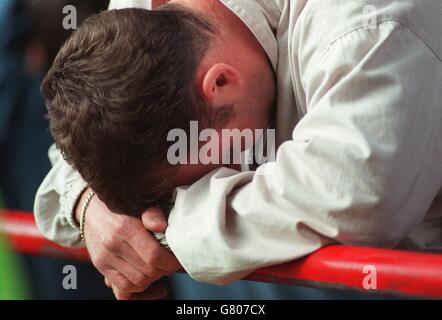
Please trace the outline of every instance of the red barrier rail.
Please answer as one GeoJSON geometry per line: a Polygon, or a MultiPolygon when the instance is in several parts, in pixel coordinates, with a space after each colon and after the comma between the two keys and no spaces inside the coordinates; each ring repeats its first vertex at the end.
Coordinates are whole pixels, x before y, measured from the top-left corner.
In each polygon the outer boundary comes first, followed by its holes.
{"type": "MultiPolygon", "coordinates": [[[[442,255],[394,250],[334,245],[324,248],[305,258],[289,263],[259,270],[247,277],[248,280],[309,286],[323,288],[343,288],[368,292],[431,298],[442,298],[442,255]],[[371,279],[367,284],[376,285],[376,290],[365,290],[364,281],[368,275],[371,279]],[[376,284],[371,280],[376,279],[376,284]]],[[[64,248],[44,238],[38,230],[32,215],[27,213],[11,212],[0,212],[0,231],[6,235],[10,242],[12,248],[17,252],[25,254],[41,255],[75,259],[85,261],[89,259],[86,250],[64,248]]]]}

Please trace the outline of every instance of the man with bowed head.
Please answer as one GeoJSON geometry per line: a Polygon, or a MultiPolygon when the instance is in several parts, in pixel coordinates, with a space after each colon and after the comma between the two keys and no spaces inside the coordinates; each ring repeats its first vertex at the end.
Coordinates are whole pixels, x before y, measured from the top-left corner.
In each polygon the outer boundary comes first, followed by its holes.
{"type": "Polygon", "coordinates": [[[384,0],[368,1],[270,0],[213,0],[203,1],[175,0],[152,11],[133,9],[109,11],[88,20],[62,48],[42,86],[57,147],[51,150],[54,166],[39,189],[35,206],[38,224],[47,237],[65,245],[80,246],[82,233],[93,262],[119,298],[160,298],[165,290],[154,281],[183,267],[195,280],[216,284],[227,284],[240,279],[256,269],[297,259],[332,243],[390,247],[403,246],[424,249],[438,249],[442,243],[439,232],[431,221],[441,218],[442,156],[441,86],[442,75],[439,13],[442,5],[439,0],[393,2],[384,0]],[[176,128],[187,129],[191,121],[199,121],[201,129],[262,129],[275,126],[277,135],[276,162],[262,165],[255,171],[242,171],[218,165],[170,165],[167,161],[167,133],[176,128]],[[166,215],[160,206],[172,200],[174,208],[166,215]],[[377,8],[375,20],[364,8],[369,5],[377,8]]]}

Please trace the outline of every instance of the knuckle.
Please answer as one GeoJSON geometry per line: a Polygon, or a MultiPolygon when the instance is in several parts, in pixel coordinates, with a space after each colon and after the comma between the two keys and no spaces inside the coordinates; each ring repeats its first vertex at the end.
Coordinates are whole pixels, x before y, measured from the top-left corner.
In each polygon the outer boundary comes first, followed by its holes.
{"type": "Polygon", "coordinates": [[[131,282],[127,279],[123,277],[118,277],[115,281],[114,283],[117,288],[121,291],[126,292],[132,289],[133,286],[131,282]]]}
{"type": "Polygon", "coordinates": [[[150,283],[150,279],[147,277],[140,277],[136,279],[134,284],[138,287],[142,287],[143,288],[147,287],[150,283]]]}
{"type": "Polygon", "coordinates": [[[104,246],[104,247],[110,251],[115,251],[117,248],[117,242],[115,238],[116,237],[109,236],[105,236],[102,241],[104,246]]]}
{"type": "Polygon", "coordinates": [[[119,222],[114,226],[115,232],[115,234],[120,237],[125,237],[127,233],[127,228],[125,224],[120,222],[119,222]]]}
{"type": "Polygon", "coordinates": [[[148,263],[151,267],[155,267],[159,264],[161,255],[161,247],[155,247],[157,248],[152,248],[149,252],[147,259],[148,263]]]}
{"type": "Polygon", "coordinates": [[[91,258],[93,264],[97,269],[101,271],[105,269],[106,267],[106,262],[107,260],[104,254],[100,253],[91,258]]]}
{"type": "Polygon", "coordinates": [[[159,260],[157,255],[153,254],[151,254],[151,256],[150,254],[147,260],[148,268],[148,269],[153,270],[158,266],[158,262],[159,260]]]}
{"type": "Polygon", "coordinates": [[[147,277],[152,278],[153,278],[152,275],[153,275],[152,272],[153,274],[153,269],[148,266],[147,266],[141,271],[143,271],[143,275],[144,273],[147,277]]]}
{"type": "Polygon", "coordinates": [[[151,263],[155,263],[158,262],[159,258],[160,257],[162,253],[162,249],[163,249],[160,244],[155,241],[156,242],[152,242],[149,248],[148,253],[148,259],[151,263]]]}
{"type": "Polygon", "coordinates": [[[161,278],[163,275],[161,271],[153,266],[151,266],[147,268],[146,267],[145,274],[147,274],[151,280],[155,281],[161,278]]]}

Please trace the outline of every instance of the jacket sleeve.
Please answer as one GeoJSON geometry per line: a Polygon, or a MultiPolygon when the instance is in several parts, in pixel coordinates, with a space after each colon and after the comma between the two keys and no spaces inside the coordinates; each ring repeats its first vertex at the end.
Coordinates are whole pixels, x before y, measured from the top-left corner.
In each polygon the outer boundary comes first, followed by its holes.
{"type": "Polygon", "coordinates": [[[58,149],[53,145],[49,151],[49,156],[53,167],[42,183],[37,192],[34,207],[34,212],[38,228],[49,239],[65,246],[72,247],[79,247],[83,246],[81,240],[79,228],[73,216],[74,209],[77,201],[87,185],[78,172],[73,169],[63,158],[58,149]]]}
{"type": "Polygon", "coordinates": [[[177,189],[175,207],[171,213],[166,234],[170,247],[188,273],[196,280],[217,284],[226,284],[239,279],[258,268],[285,262],[305,256],[332,242],[348,244],[393,247],[419,224],[440,188],[441,166],[441,63],[437,58],[416,35],[396,22],[386,21],[375,30],[361,28],[347,34],[333,42],[324,55],[308,54],[315,51],[314,36],[299,50],[302,82],[296,85],[302,86],[308,111],[296,127],[291,140],[281,145],[277,153],[276,162],[263,165],[254,173],[240,173],[224,168],[210,174],[191,186],[177,189]]]}

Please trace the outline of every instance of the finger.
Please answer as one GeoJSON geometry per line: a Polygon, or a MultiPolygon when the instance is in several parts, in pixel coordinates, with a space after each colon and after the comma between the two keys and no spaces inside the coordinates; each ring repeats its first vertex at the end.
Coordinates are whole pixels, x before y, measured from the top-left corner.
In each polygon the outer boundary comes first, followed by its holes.
{"type": "Polygon", "coordinates": [[[175,272],[181,268],[180,264],[173,254],[161,246],[157,239],[149,232],[134,232],[132,238],[129,240],[129,244],[136,252],[150,269],[163,270],[163,275],[167,275],[175,272]]]}
{"type": "MultiPolygon", "coordinates": [[[[133,293],[138,292],[142,292],[147,289],[148,285],[144,286],[137,286],[134,284],[124,275],[117,270],[115,269],[109,268],[105,270],[104,274],[107,280],[107,284],[109,284],[114,288],[118,289],[119,291],[133,293]]],[[[153,283],[153,280],[149,281],[153,283]]]]}
{"type": "Polygon", "coordinates": [[[113,286],[113,291],[115,296],[117,300],[129,300],[134,298],[134,294],[121,291],[118,288],[114,287],[113,286]]]}
{"type": "MultiPolygon", "coordinates": [[[[146,258],[149,248],[153,245],[159,246],[158,242],[145,228],[139,219],[134,218],[137,223],[130,222],[125,224],[127,228],[123,229],[120,228],[119,235],[116,237],[108,236],[102,241],[108,244],[105,248],[108,248],[106,254],[104,254],[101,263],[96,263],[94,264],[104,276],[104,269],[110,267],[110,269],[115,269],[121,272],[125,269],[124,265],[121,267],[121,260],[123,260],[141,273],[148,277],[150,277],[154,268],[148,264],[146,258]],[[142,250],[143,257],[133,248],[134,244],[137,244],[141,242],[144,247],[142,250]]],[[[127,277],[134,281],[132,276],[128,274],[127,277]]],[[[143,283],[134,282],[137,285],[143,285],[143,283]]]]}
{"type": "Polygon", "coordinates": [[[122,241],[119,246],[119,247],[114,253],[117,257],[125,261],[138,271],[143,274],[147,277],[151,277],[152,270],[140,256],[131,246],[128,242],[122,241]]]}
{"type": "MultiPolygon", "coordinates": [[[[162,268],[163,260],[175,260],[173,255],[166,250],[164,251],[168,256],[163,258],[161,254],[158,259],[159,264],[151,265],[151,256],[149,248],[153,247],[157,249],[161,249],[157,239],[155,238],[141,226],[139,227],[141,228],[133,230],[131,239],[129,239],[130,243],[122,239],[121,240],[112,252],[115,257],[125,261],[140,273],[146,277],[144,281],[138,277],[139,275],[133,275],[125,274],[135,285],[147,287],[152,282],[157,280],[162,276],[171,274],[182,266],[168,263],[165,269],[162,268]],[[135,235],[139,233],[139,237],[135,235]],[[139,250],[139,254],[136,250],[139,250]]],[[[122,271],[125,265],[120,262],[113,262],[112,268],[120,271],[122,271]]],[[[159,250],[160,254],[164,250],[159,250]]]]}
{"type": "MultiPolygon", "coordinates": [[[[117,285],[119,289],[124,291],[133,290],[138,290],[134,292],[142,291],[147,288],[150,284],[158,279],[153,275],[149,276],[139,271],[131,265],[124,260],[116,256],[112,264],[114,270],[130,282],[124,281],[119,282],[124,284],[122,286],[111,278],[109,279],[113,285],[117,285]]],[[[121,277],[117,276],[116,277],[121,279],[121,277]]],[[[115,278],[115,271],[114,276],[115,278]]]]}
{"type": "Polygon", "coordinates": [[[143,224],[149,231],[154,232],[160,233],[164,233],[167,227],[167,221],[166,216],[163,210],[159,208],[154,207],[147,210],[142,214],[142,218],[143,224]]]}
{"type": "Polygon", "coordinates": [[[167,275],[169,275],[176,272],[181,269],[182,269],[182,267],[180,263],[174,255],[168,250],[164,248],[160,248],[158,252],[157,253],[157,262],[156,267],[166,272],[167,275]]]}
{"type": "Polygon", "coordinates": [[[166,297],[168,293],[166,286],[162,283],[158,282],[154,284],[153,283],[152,287],[141,293],[134,294],[134,296],[130,299],[137,300],[157,300],[162,299],[166,297]]]}
{"type": "Polygon", "coordinates": [[[105,284],[108,288],[112,289],[112,284],[109,279],[105,277],[104,279],[105,283],[105,284]]]}

